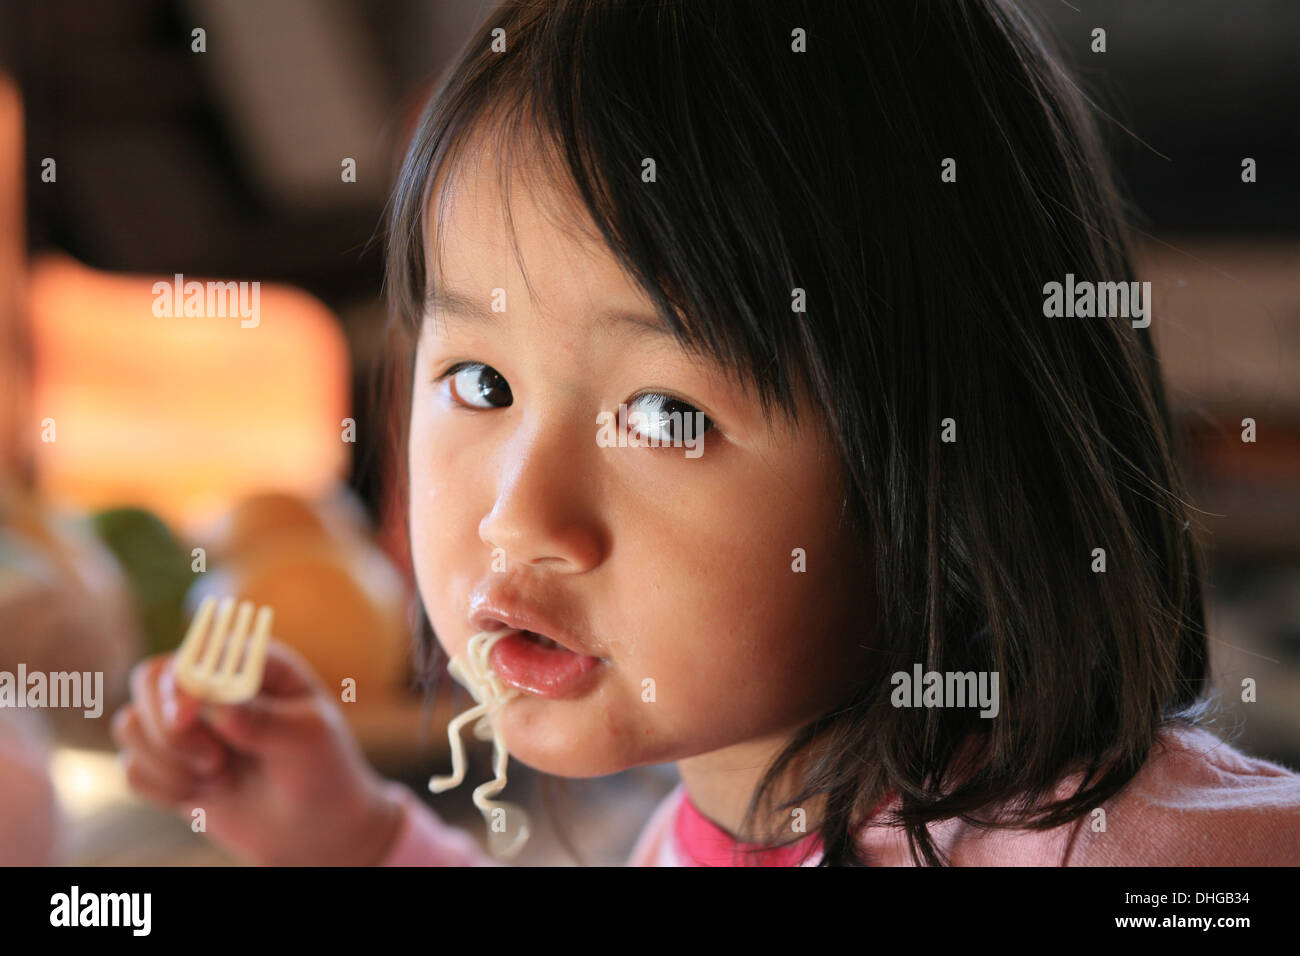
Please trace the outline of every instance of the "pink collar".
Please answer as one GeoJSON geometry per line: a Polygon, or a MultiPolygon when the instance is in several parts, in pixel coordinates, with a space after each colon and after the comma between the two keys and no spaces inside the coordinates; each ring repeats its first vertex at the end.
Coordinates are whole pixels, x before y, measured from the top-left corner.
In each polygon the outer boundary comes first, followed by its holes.
{"type": "Polygon", "coordinates": [[[679,847],[694,866],[720,867],[752,865],[769,866],[798,866],[820,849],[820,836],[811,834],[792,846],[763,850],[757,858],[750,858],[742,852],[756,845],[740,842],[703,815],[693,804],[685,789],[674,821],[674,833],[679,847]]]}

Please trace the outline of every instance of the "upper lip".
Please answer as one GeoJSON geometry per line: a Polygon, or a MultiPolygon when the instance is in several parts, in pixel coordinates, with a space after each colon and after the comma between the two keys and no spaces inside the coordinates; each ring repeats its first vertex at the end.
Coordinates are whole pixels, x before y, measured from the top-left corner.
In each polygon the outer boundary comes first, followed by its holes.
{"type": "Polygon", "coordinates": [[[587,649],[587,644],[559,626],[536,605],[517,600],[509,600],[502,596],[495,596],[475,602],[470,617],[470,623],[478,631],[496,631],[504,629],[527,631],[549,638],[572,652],[586,656],[597,656],[587,649]]]}

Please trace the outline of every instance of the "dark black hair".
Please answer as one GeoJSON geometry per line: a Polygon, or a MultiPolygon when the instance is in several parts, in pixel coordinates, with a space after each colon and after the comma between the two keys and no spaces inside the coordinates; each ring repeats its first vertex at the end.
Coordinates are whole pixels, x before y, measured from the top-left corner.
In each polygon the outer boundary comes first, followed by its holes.
{"type": "Polygon", "coordinates": [[[795,418],[794,386],[804,384],[840,447],[846,492],[845,511],[872,562],[875,617],[862,637],[876,652],[853,695],[801,730],[755,791],[743,827],[771,845],[788,842],[754,827],[779,784],[790,784],[783,810],[821,800],[822,866],[868,863],[852,835],[869,810],[892,793],[916,863],[945,864],[927,824],[956,816],[979,826],[1053,827],[1078,819],[1119,791],[1141,767],[1165,724],[1205,722],[1211,714],[1199,560],[1152,338],[1126,318],[1046,318],[1043,285],[1072,275],[1095,282],[1136,280],[1125,211],[1090,107],[1033,21],[1002,0],[789,0],[773,5],[740,0],[543,0],[504,3],[476,31],[439,87],[411,143],[388,211],[387,286],[399,334],[422,321],[429,186],[476,130],[499,130],[498,144],[539,143],[628,272],[653,300],[683,346],[713,356],[755,389],[764,407],[795,418]],[[1000,715],[984,720],[974,708],[894,708],[889,675],[921,663],[927,671],[998,671],[1003,692],[1000,715]],[[1082,770],[1084,782],[1065,800],[1051,799],[1062,777],[1082,770]],[[644,158],[656,160],[657,182],[642,181],[644,158]],[[1093,573],[1094,548],[1106,550],[1106,573],[1093,573]],[[791,311],[793,289],[805,290],[806,312],[791,311]],[[940,438],[947,418],[956,441],[940,438]]]}

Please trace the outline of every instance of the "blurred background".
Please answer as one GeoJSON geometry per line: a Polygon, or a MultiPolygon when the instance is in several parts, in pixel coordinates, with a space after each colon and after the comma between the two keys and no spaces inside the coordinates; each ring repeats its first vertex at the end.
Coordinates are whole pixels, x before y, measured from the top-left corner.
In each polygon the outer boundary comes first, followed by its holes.
{"type": "MultiPolygon", "coordinates": [[[[236,593],[276,608],[276,635],[302,650],[324,676],[353,675],[364,692],[346,710],[372,763],[481,839],[484,825],[465,788],[433,798],[424,787],[430,774],[448,770],[445,722],[469,700],[463,692],[425,703],[412,674],[413,589],[394,499],[383,481],[386,421],[369,392],[383,337],[381,212],[408,138],[438,75],[490,6],[477,0],[43,0],[0,0],[0,670],[103,670],[106,714],[92,722],[76,711],[0,710],[0,863],[230,864],[183,821],[134,800],[123,782],[107,732],[135,660],[173,647],[202,595],[236,593]],[[181,320],[153,315],[154,282],[261,282],[257,328],[230,317],[181,320]],[[194,51],[193,29],[204,29],[204,52],[194,51]]],[[[1110,117],[1102,121],[1141,230],[1141,276],[1154,284],[1155,332],[1211,555],[1210,617],[1214,668],[1231,717],[1218,731],[1254,754],[1300,766],[1300,126],[1300,6],[1288,0],[1145,0],[1141,3],[1035,0],[1083,86],[1110,117]],[[1257,701],[1239,701],[1244,677],[1257,682],[1257,701]],[[1256,182],[1242,182],[1242,160],[1255,159],[1256,182]],[[1106,53],[1092,52],[1096,27],[1106,30],[1106,53]],[[1242,441],[1245,418],[1254,419],[1255,442],[1242,441]]],[[[671,765],[565,784],[564,831],[587,863],[621,864],[650,810],[677,780],[671,765]]],[[[543,825],[519,863],[570,864],[554,831],[543,825]]],[[[513,762],[506,796],[542,813],[540,780],[513,762]]],[[[487,750],[477,747],[470,779],[490,777],[487,750]]]]}

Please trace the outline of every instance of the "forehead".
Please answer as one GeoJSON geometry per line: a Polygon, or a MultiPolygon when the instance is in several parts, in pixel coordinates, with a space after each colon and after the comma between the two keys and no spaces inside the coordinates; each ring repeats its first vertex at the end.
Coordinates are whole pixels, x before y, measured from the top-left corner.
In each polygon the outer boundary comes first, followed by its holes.
{"type": "Polygon", "coordinates": [[[426,219],[426,299],[445,289],[487,302],[496,288],[506,289],[512,303],[521,294],[529,296],[535,308],[599,306],[646,311],[650,300],[626,274],[598,232],[572,186],[535,146],[485,133],[470,138],[441,168],[430,189],[426,219]]]}

